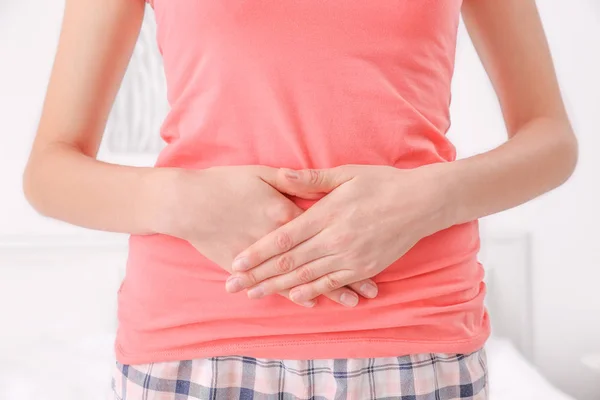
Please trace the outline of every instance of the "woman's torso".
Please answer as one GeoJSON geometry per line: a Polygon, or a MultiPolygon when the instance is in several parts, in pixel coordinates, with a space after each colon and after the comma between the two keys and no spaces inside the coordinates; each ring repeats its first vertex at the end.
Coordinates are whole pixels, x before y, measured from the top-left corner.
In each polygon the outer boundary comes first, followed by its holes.
{"type": "MultiPolygon", "coordinates": [[[[256,164],[292,168],[325,168],[346,164],[379,164],[406,168],[455,160],[455,149],[448,140],[450,89],[461,0],[326,0],[221,0],[154,0],[158,28],[157,41],[163,57],[171,109],[160,131],[168,144],[157,160],[156,167],[206,168],[211,166],[256,164]]],[[[469,352],[480,348],[490,331],[483,303],[483,271],[476,258],[479,245],[477,221],[448,229],[423,239],[403,257],[375,278],[380,288],[378,298],[362,302],[356,309],[347,309],[324,299],[315,309],[304,309],[278,296],[250,302],[244,294],[230,295],[223,290],[227,274],[182,240],[162,235],[131,236],[126,278],[119,292],[119,328],[116,349],[122,363],[141,363],[232,354],[289,359],[371,357],[426,352],[469,352]]],[[[311,203],[297,201],[303,209],[311,203]]]]}

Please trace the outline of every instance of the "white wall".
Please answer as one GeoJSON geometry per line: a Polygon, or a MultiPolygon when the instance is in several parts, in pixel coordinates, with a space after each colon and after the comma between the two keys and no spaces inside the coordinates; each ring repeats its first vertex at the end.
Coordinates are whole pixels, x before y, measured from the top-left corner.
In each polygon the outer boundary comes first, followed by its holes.
{"type": "MultiPolygon", "coordinates": [[[[560,80],[580,143],[580,164],[574,177],[562,188],[527,205],[485,220],[482,228],[490,230],[531,230],[534,234],[534,282],[536,360],[546,374],[560,387],[582,399],[592,398],[592,393],[600,392],[600,381],[579,364],[579,356],[590,351],[600,351],[600,297],[597,293],[600,256],[595,243],[600,237],[595,231],[600,224],[598,187],[599,183],[600,159],[593,154],[600,146],[598,114],[600,110],[600,9],[597,0],[571,2],[546,0],[539,3],[555,59],[560,80]]],[[[59,234],[76,234],[82,230],[37,216],[25,202],[21,193],[21,173],[38,118],[57,40],[64,0],[10,0],[0,2],[0,166],[0,236],[59,234]]],[[[461,36],[453,96],[453,125],[450,134],[463,156],[483,151],[504,140],[503,124],[487,79],[468,40],[461,36]]]]}
{"type": "Polygon", "coordinates": [[[0,192],[1,209],[0,214],[0,234],[11,234],[73,231],[64,224],[42,219],[32,212],[21,193],[21,174],[41,110],[45,86],[48,80],[59,32],[64,0],[10,0],[0,2],[0,122],[0,181],[2,185],[0,192]]]}
{"type": "MultiPolygon", "coordinates": [[[[59,222],[41,217],[31,210],[23,196],[21,188],[21,176],[40,115],[47,82],[49,77],[58,40],[65,0],[0,0],[0,183],[0,235],[40,235],[57,233],[75,235],[90,232],[59,222]]],[[[131,164],[148,164],[152,162],[152,158],[145,157],[133,159],[129,157],[125,161],[131,164]]],[[[100,157],[106,160],[118,162],[120,158],[101,151],[100,157]]]]}
{"type": "MultiPolygon", "coordinates": [[[[600,393],[600,379],[582,366],[579,360],[581,355],[591,351],[600,352],[600,299],[598,283],[600,263],[598,248],[600,217],[600,159],[597,155],[600,143],[600,4],[597,0],[568,2],[557,0],[545,0],[538,3],[553,54],[561,86],[580,145],[580,162],[573,178],[562,187],[526,205],[486,219],[482,225],[485,230],[525,229],[533,232],[535,359],[547,376],[559,386],[582,399],[592,399],[594,394],[600,393]]],[[[504,140],[504,128],[493,92],[469,41],[461,41],[454,84],[452,136],[463,156],[483,151],[504,140]]]]}

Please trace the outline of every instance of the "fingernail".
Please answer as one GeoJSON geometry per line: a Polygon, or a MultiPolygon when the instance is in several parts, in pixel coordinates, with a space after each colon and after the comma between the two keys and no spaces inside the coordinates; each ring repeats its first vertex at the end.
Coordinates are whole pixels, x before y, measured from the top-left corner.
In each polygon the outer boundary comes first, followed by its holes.
{"type": "Polygon", "coordinates": [[[371,284],[367,283],[361,285],[360,290],[362,294],[369,298],[373,298],[377,296],[378,292],[378,291],[377,287],[371,284]]]}
{"type": "Polygon", "coordinates": [[[243,287],[241,279],[237,277],[231,277],[227,279],[226,284],[226,290],[229,292],[237,292],[243,289],[243,287]]]}
{"type": "Polygon", "coordinates": [[[253,288],[249,290],[247,294],[250,299],[258,299],[263,297],[264,295],[264,290],[260,285],[258,286],[253,288]]]}
{"type": "Polygon", "coordinates": [[[298,303],[302,303],[301,299],[302,295],[302,291],[299,289],[293,289],[289,294],[291,300],[298,303]]]}
{"type": "Polygon", "coordinates": [[[232,269],[235,271],[244,271],[248,269],[249,265],[249,261],[247,257],[239,257],[234,260],[232,264],[232,269]]]}
{"type": "Polygon", "coordinates": [[[351,307],[355,307],[358,303],[358,296],[347,293],[343,293],[340,298],[341,303],[346,306],[351,307]]]}
{"type": "Polygon", "coordinates": [[[309,301],[301,303],[304,307],[311,308],[315,306],[316,302],[312,300],[310,301],[309,301]]]}
{"type": "Polygon", "coordinates": [[[285,176],[289,179],[294,179],[294,180],[299,178],[299,173],[293,170],[285,170],[285,176]]]}

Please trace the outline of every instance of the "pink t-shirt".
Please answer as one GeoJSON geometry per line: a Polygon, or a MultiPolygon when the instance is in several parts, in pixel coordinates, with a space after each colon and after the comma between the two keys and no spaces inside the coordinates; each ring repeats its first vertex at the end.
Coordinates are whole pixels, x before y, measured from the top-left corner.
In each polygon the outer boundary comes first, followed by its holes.
{"type": "MultiPolygon", "coordinates": [[[[326,168],[346,164],[376,164],[407,168],[455,160],[455,149],[445,136],[449,126],[450,89],[461,0],[154,0],[158,44],[163,57],[171,109],[162,126],[161,135],[168,144],[159,156],[156,166],[200,169],[213,166],[254,164],[294,168],[326,168]]],[[[229,274],[201,255],[187,242],[167,235],[131,236],[126,278],[119,292],[119,326],[115,350],[121,363],[132,364],[236,354],[256,357],[294,359],[376,357],[435,352],[467,353],[481,348],[491,331],[484,305],[483,267],[478,263],[479,238],[477,221],[447,229],[422,240],[405,255],[373,279],[379,284],[379,296],[349,309],[322,297],[315,308],[303,308],[277,295],[250,301],[245,293],[227,294],[224,283],[229,274]]],[[[306,209],[310,203],[297,203],[306,209]]]]}

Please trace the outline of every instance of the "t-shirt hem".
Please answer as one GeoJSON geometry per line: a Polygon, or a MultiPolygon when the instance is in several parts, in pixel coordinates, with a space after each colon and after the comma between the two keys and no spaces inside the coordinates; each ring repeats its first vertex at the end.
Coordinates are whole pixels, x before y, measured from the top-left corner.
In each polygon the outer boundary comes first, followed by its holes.
{"type": "Polygon", "coordinates": [[[484,331],[476,335],[462,340],[444,341],[419,341],[390,338],[350,338],[319,340],[283,340],[277,341],[217,345],[144,353],[127,352],[119,343],[114,344],[117,361],[125,365],[131,365],[196,359],[230,355],[235,355],[259,358],[290,360],[360,358],[391,357],[423,353],[448,353],[469,354],[481,349],[490,335],[489,331],[484,331]]]}

